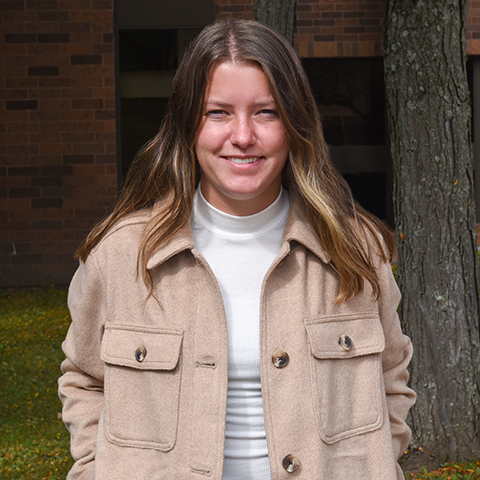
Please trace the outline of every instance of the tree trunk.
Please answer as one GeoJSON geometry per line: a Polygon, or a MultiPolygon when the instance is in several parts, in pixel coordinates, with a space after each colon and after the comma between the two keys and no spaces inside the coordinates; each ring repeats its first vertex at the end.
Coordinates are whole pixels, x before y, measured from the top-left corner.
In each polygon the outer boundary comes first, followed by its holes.
{"type": "Polygon", "coordinates": [[[261,23],[275,29],[287,38],[290,43],[293,44],[294,34],[295,12],[296,0],[255,0],[254,11],[254,18],[261,23]]]}
{"type": "Polygon", "coordinates": [[[418,395],[417,403],[411,413],[413,444],[431,452],[439,462],[480,458],[480,359],[478,273],[476,245],[469,93],[466,76],[465,31],[468,0],[388,0],[385,37],[385,73],[394,175],[394,207],[397,231],[399,284],[402,292],[401,317],[404,328],[414,343],[415,352],[411,368],[411,384],[418,395]]]}

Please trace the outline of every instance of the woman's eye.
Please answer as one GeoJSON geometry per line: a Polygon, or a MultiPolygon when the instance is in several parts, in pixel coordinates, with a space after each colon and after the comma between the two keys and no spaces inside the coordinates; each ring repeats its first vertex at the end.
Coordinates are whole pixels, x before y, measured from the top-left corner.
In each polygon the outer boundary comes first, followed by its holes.
{"type": "Polygon", "coordinates": [[[227,113],[223,110],[217,109],[219,110],[211,110],[206,112],[207,117],[208,116],[212,116],[215,117],[223,115],[227,113]]]}
{"type": "Polygon", "coordinates": [[[270,109],[264,109],[260,111],[260,114],[267,116],[273,116],[278,117],[278,115],[277,111],[270,109]]]}

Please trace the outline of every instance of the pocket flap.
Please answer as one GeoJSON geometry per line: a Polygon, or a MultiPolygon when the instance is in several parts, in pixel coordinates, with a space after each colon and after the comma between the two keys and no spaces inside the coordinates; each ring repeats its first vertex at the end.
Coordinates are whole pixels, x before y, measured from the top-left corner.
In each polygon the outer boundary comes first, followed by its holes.
{"type": "Polygon", "coordinates": [[[183,331],[179,330],[155,328],[132,325],[106,325],[101,348],[101,357],[104,362],[111,364],[146,370],[173,370],[178,362],[183,336],[183,331]]]}
{"type": "Polygon", "coordinates": [[[305,324],[312,353],[317,359],[341,359],[382,352],[385,347],[385,340],[381,323],[377,313],[363,313],[359,314],[327,316],[306,319],[305,324]]]}

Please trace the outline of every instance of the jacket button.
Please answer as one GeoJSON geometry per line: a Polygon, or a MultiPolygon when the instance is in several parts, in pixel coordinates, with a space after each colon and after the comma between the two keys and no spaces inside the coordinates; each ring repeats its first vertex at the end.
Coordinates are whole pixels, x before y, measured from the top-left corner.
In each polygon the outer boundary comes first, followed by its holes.
{"type": "Polygon", "coordinates": [[[299,459],[295,456],[290,454],[290,455],[285,456],[282,463],[283,464],[283,468],[289,473],[293,473],[294,472],[299,468],[300,464],[300,463],[299,459]]]}
{"type": "Polygon", "coordinates": [[[145,346],[141,346],[143,347],[138,347],[135,352],[135,359],[139,362],[143,362],[147,354],[147,351],[145,346]]]}
{"type": "Polygon", "coordinates": [[[353,342],[349,336],[345,335],[341,335],[339,339],[339,343],[343,349],[347,351],[351,350],[353,346],[353,342]]]}
{"type": "Polygon", "coordinates": [[[278,350],[273,353],[272,357],[272,361],[275,367],[279,368],[283,368],[284,367],[288,364],[289,360],[289,356],[286,352],[279,350],[278,350]]]}

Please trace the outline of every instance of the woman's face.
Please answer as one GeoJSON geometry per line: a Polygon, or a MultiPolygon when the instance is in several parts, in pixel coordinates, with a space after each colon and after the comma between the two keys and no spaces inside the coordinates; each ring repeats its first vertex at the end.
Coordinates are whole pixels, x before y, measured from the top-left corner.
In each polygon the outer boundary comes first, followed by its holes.
{"type": "Polygon", "coordinates": [[[204,112],[195,143],[195,151],[201,170],[201,185],[202,193],[207,201],[216,208],[232,215],[245,216],[260,212],[274,202],[280,191],[282,170],[287,159],[288,151],[287,133],[278,113],[266,76],[258,65],[251,63],[222,63],[212,69],[206,91],[204,112]]]}

